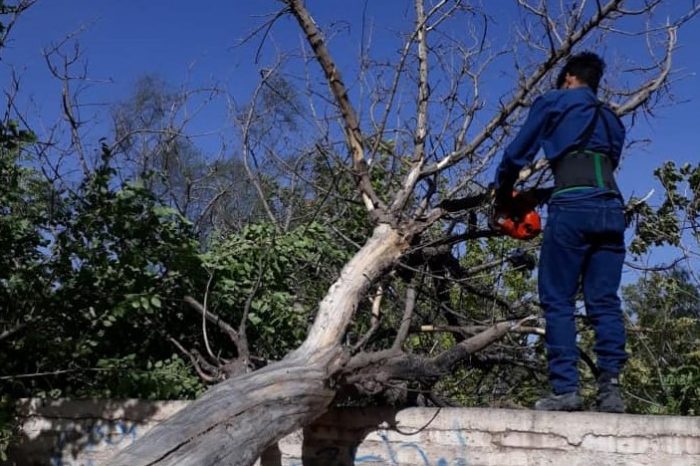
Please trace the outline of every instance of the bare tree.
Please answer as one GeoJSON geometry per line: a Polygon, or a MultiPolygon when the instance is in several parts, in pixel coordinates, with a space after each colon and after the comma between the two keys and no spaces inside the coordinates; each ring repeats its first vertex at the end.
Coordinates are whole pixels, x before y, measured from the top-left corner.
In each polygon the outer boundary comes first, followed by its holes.
{"type": "MultiPolygon", "coordinates": [[[[437,354],[414,354],[404,348],[415,315],[416,291],[414,278],[430,272],[429,264],[437,257],[444,266],[438,272],[467,288],[475,275],[504,261],[468,270],[459,265],[450,246],[490,235],[477,215],[488,201],[482,182],[485,171],[522,117],[533,96],[551,86],[551,74],[574,50],[612,38],[647,41],[652,53],[651,64],[640,65],[634,78],[607,88],[607,95],[620,117],[647,110],[667,89],[678,28],[698,12],[698,5],[676,20],[656,29],[643,25],[641,31],[622,30],[626,17],[651,17],[664,3],[659,1],[556,2],[517,0],[518,14],[522,24],[510,31],[516,40],[507,47],[497,48],[489,41],[489,14],[468,1],[414,1],[414,23],[387,80],[385,67],[375,75],[363,75],[367,82],[374,80],[375,89],[366,97],[366,115],[360,114],[327,41],[302,0],[283,0],[284,8],[275,18],[290,14],[298,24],[324,77],[334,102],[358,196],[372,223],[372,232],[319,303],[317,314],[304,343],[282,360],[226,380],[110,460],[110,464],[130,465],[203,464],[251,465],[267,447],[292,430],[308,424],[328,409],[341,391],[349,387],[362,393],[373,393],[392,384],[410,381],[419,383],[427,391],[470,355],[480,351],[510,332],[541,332],[529,326],[533,302],[500,302],[508,318],[477,327],[442,329],[462,333],[461,341],[437,354]],[[390,290],[403,290],[403,314],[392,342],[387,348],[367,349],[381,315],[381,302],[390,290]],[[484,96],[487,76],[503,57],[510,57],[516,85],[496,102],[484,96]],[[374,304],[371,332],[348,344],[346,333],[368,295],[374,304]],[[372,177],[381,167],[378,155],[383,150],[389,156],[391,171],[379,184],[372,177]],[[458,19],[469,26],[464,37],[455,37],[442,27],[458,19]],[[406,89],[412,88],[412,103],[406,103],[406,89]],[[660,45],[655,41],[661,33],[665,38],[660,45]]],[[[536,185],[547,179],[543,163],[523,170],[519,181],[536,185]]],[[[472,292],[490,293],[473,287],[472,292]]]]}
{"type": "Polygon", "coordinates": [[[4,48],[14,26],[19,16],[36,3],[36,0],[20,0],[12,4],[0,4],[0,13],[3,17],[3,23],[0,23],[0,49],[4,48]]]}

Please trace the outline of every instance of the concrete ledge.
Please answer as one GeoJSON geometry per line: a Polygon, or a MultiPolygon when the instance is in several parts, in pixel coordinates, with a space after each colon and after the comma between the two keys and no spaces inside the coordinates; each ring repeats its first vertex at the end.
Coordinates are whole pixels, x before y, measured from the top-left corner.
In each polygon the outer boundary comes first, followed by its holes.
{"type": "MultiPolygon", "coordinates": [[[[464,408],[436,409],[415,408],[398,411],[386,408],[358,409],[337,409],[325,415],[313,425],[290,435],[268,450],[258,464],[262,466],[295,465],[433,465],[437,466],[554,465],[578,466],[599,465],[664,465],[683,466],[700,465],[700,417],[618,415],[599,413],[548,413],[523,410],[464,408]]],[[[48,403],[29,400],[22,404],[21,412],[24,420],[22,442],[12,450],[14,464],[26,465],[47,464],[64,466],[109,464],[109,458],[116,451],[128,445],[159,422],[185,406],[188,402],[102,401],[56,401],[48,403]]]]}

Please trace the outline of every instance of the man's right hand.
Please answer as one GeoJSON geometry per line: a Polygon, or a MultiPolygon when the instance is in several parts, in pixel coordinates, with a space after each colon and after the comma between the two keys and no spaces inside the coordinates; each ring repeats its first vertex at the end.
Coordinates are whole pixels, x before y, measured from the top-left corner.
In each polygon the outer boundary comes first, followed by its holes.
{"type": "Polygon", "coordinates": [[[493,230],[500,231],[503,219],[507,217],[508,213],[511,209],[512,199],[513,201],[512,191],[507,192],[507,196],[503,194],[503,190],[496,189],[492,184],[489,188],[491,199],[491,211],[488,216],[489,220],[489,227],[493,230]]]}

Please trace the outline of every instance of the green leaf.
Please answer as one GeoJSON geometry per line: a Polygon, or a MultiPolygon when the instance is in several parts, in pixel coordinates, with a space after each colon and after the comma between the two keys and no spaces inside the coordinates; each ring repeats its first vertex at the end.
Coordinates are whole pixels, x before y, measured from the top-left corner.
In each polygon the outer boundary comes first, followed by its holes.
{"type": "Polygon", "coordinates": [[[157,296],[153,296],[150,301],[153,306],[154,307],[160,309],[162,306],[160,298],[157,296]]]}

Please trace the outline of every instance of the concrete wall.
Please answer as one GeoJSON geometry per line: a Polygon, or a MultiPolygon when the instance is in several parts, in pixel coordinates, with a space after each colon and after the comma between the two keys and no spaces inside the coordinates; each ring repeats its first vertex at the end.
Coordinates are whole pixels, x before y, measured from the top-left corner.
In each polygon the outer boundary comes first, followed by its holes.
{"type": "MultiPolygon", "coordinates": [[[[337,410],[326,415],[312,426],[291,434],[265,453],[260,466],[321,465],[430,465],[434,466],[523,465],[662,465],[683,466],[700,465],[700,417],[686,417],[618,415],[597,413],[545,413],[523,410],[479,409],[415,409],[397,411],[389,409],[357,409],[337,410]]],[[[185,406],[187,402],[148,402],[129,400],[120,402],[88,401],[26,402],[21,410],[24,418],[22,443],[13,450],[14,464],[24,465],[45,464],[67,466],[109,464],[108,458],[115,451],[131,443],[158,422],[185,406]]]]}
{"type": "Polygon", "coordinates": [[[155,425],[187,405],[188,401],[150,402],[138,400],[121,400],[117,401],[103,400],[83,400],[79,401],[67,400],[45,401],[33,399],[23,401],[20,405],[19,413],[23,420],[20,442],[10,452],[12,464],[22,465],[87,466],[102,464],[116,451],[131,443],[155,425]]]}

